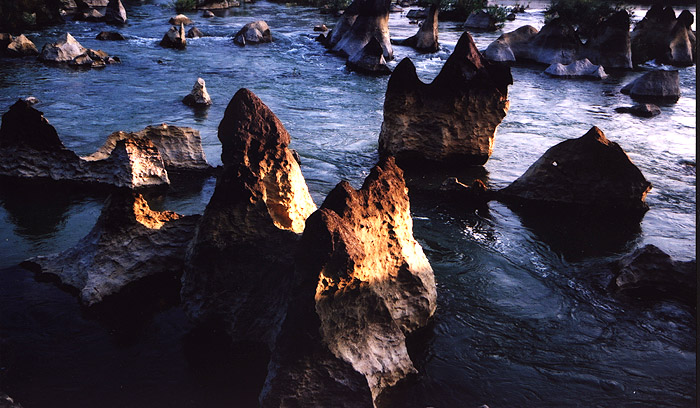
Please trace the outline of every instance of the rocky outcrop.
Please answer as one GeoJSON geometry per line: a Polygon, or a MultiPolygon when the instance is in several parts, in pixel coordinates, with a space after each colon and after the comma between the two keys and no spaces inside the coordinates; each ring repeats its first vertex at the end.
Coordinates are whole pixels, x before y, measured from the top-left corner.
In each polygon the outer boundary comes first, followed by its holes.
{"type": "Polygon", "coordinates": [[[198,215],[184,217],[171,211],[152,211],[146,201],[140,194],[129,191],[119,191],[112,194],[105,205],[93,229],[73,247],[65,251],[54,255],[34,257],[24,262],[22,266],[40,273],[56,276],[62,284],[77,290],[82,303],[89,306],[102,302],[105,298],[119,293],[125,286],[134,284],[148,277],[166,275],[171,278],[179,276],[183,269],[185,249],[193,235],[198,215]]]}
{"type": "Polygon", "coordinates": [[[290,137],[282,124],[263,102],[247,89],[241,89],[232,98],[219,125],[219,138],[222,144],[223,173],[218,177],[215,191],[199,224],[188,255],[181,294],[188,316],[197,322],[222,321],[233,340],[260,343],[272,348],[285,315],[293,277],[293,258],[299,234],[303,231],[306,219],[316,208],[310,196],[300,168],[289,147],[290,137]]]}
{"type": "Polygon", "coordinates": [[[337,26],[341,26],[338,34],[342,33],[342,38],[333,33],[331,43],[332,50],[344,56],[350,57],[361,51],[373,38],[382,46],[384,59],[388,61],[393,60],[393,50],[391,45],[388,25],[390,0],[355,0],[345,12],[349,14],[348,18],[342,17],[337,26]],[[350,22],[350,27],[346,26],[350,22]]]}
{"type": "Polygon", "coordinates": [[[630,107],[618,107],[614,110],[619,113],[627,113],[631,114],[635,116],[644,117],[651,117],[659,115],[661,112],[660,108],[656,105],[652,104],[637,104],[630,107]]]}
{"type": "Polygon", "coordinates": [[[62,10],[62,5],[59,1],[15,0],[5,0],[0,2],[0,32],[20,32],[45,26],[50,25],[63,23],[62,10]]]}
{"type": "Polygon", "coordinates": [[[644,74],[638,78],[624,86],[620,91],[624,94],[628,94],[635,99],[668,102],[676,102],[680,97],[680,79],[678,71],[655,70],[644,74]]]}
{"type": "Polygon", "coordinates": [[[260,399],[263,407],[290,404],[317,406],[333,406],[331,398],[335,398],[340,407],[370,406],[383,390],[416,371],[406,349],[405,336],[428,323],[436,308],[436,289],[432,270],[420,246],[413,237],[408,195],[402,172],[395,164],[393,158],[387,158],[373,168],[360,190],[355,190],[346,182],[342,182],[329,194],[321,208],[309,217],[299,248],[296,263],[295,295],[268,370],[268,377],[260,399]]]}
{"type": "Polygon", "coordinates": [[[422,53],[432,53],[437,52],[439,48],[438,35],[438,14],[439,8],[433,3],[428,9],[427,16],[418,31],[415,35],[404,40],[392,40],[392,44],[409,46],[422,53]]]}
{"type": "Polygon", "coordinates": [[[183,103],[189,106],[200,107],[208,106],[212,104],[212,102],[205,85],[205,81],[201,78],[198,78],[195,83],[190,94],[189,94],[183,98],[183,103]]]}
{"type": "Polygon", "coordinates": [[[81,11],[77,12],[73,17],[74,22],[75,21],[100,22],[104,21],[105,17],[102,13],[95,9],[89,9],[81,11]]]}
{"type": "Polygon", "coordinates": [[[589,38],[580,51],[579,58],[587,58],[593,63],[609,69],[628,69],[632,68],[632,58],[630,28],[630,17],[627,11],[620,10],[607,18],[595,27],[590,34],[589,38]]]}
{"type": "Polygon", "coordinates": [[[187,32],[186,37],[189,38],[199,38],[204,37],[204,35],[201,30],[200,30],[196,27],[191,27],[187,32]]]}
{"type": "Polygon", "coordinates": [[[204,10],[214,10],[225,9],[235,7],[240,7],[240,2],[236,0],[197,0],[197,9],[204,10]]]}
{"type": "Polygon", "coordinates": [[[188,17],[182,14],[179,14],[169,19],[169,24],[173,25],[178,26],[182,24],[186,25],[190,25],[193,24],[192,20],[188,17]]]}
{"type": "Polygon", "coordinates": [[[113,32],[101,31],[96,37],[97,40],[106,41],[120,41],[125,40],[125,37],[121,34],[117,32],[113,32]]]}
{"type": "Polygon", "coordinates": [[[34,56],[39,54],[37,49],[33,42],[31,42],[23,33],[10,42],[5,49],[5,53],[9,56],[15,57],[34,56]]]}
{"type": "Polygon", "coordinates": [[[554,77],[569,78],[582,78],[603,79],[608,76],[602,66],[598,65],[594,65],[587,59],[582,59],[567,65],[564,65],[557,63],[550,65],[544,72],[549,75],[554,77]]]}
{"type": "Polygon", "coordinates": [[[400,62],[394,71],[388,83],[384,106],[384,119],[379,138],[379,152],[381,157],[395,156],[400,165],[406,167],[426,161],[445,164],[474,165],[484,164],[491,155],[496,128],[505,116],[508,109],[507,88],[512,81],[509,68],[491,64],[482,58],[469,33],[464,32],[439,74],[431,84],[425,85],[417,76],[415,67],[408,57],[400,62]]]}
{"type": "Polygon", "coordinates": [[[654,59],[659,63],[681,66],[693,65],[697,58],[697,47],[695,34],[691,29],[694,19],[693,15],[688,10],[684,10],[677,18],[671,6],[664,7],[658,4],[651,7],[643,19],[637,23],[631,35],[632,60],[636,64],[640,64],[646,61],[654,59]]]}
{"type": "Polygon", "coordinates": [[[94,68],[104,67],[105,65],[119,62],[118,57],[110,57],[105,51],[88,49],[84,47],[69,33],[65,33],[56,43],[45,44],[39,56],[39,60],[49,63],[67,64],[72,66],[94,68]]]}
{"type": "Polygon", "coordinates": [[[109,0],[108,4],[105,11],[105,22],[112,24],[126,24],[127,18],[127,14],[121,0],[109,0]]]}
{"type": "Polygon", "coordinates": [[[651,185],[618,144],[607,139],[600,129],[593,127],[583,137],[564,141],[547,150],[525,173],[511,184],[497,193],[500,200],[528,205],[571,207],[610,214],[643,214],[648,208],[645,199],[647,192],[651,189],[651,185]]]}
{"type": "Polygon", "coordinates": [[[168,31],[164,36],[159,45],[166,48],[185,49],[187,44],[186,36],[183,23],[182,25],[181,23],[179,28],[175,27],[171,27],[168,31]]]}
{"type": "Polygon", "coordinates": [[[506,33],[502,35],[488,46],[484,52],[484,57],[490,61],[499,62],[506,62],[510,63],[514,62],[518,59],[526,59],[530,57],[529,43],[538,33],[537,29],[529,25],[525,25],[512,32],[506,33]]]}
{"type": "Polygon", "coordinates": [[[250,44],[268,43],[272,41],[271,33],[269,27],[265,21],[260,20],[246,24],[242,29],[238,31],[234,37],[234,42],[238,45],[243,46],[250,44]]]}
{"type": "Polygon", "coordinates": [[[483,10],[479,10],[471,13],[468,17],[463,25],[463,28],[468,29],[486,31],[496,31],[496,21],[494,17],[490,14],[483,10]]]}
{"type": "Polygon", "coordinates": [[[348,58],[346,64],[351,70],[367,74],[376,75],[391,75],[391,69],[386,64],[383,54],[383,50],[378,41],[373,37],[368,44],[360,51],[354,55],[348,58]]]}
{"type": "Polygon", "coordinates": [[[612,283],[613,288],[618,292],[634,297],[644,299],[676,299],[692,307],[696,307],[697,279],[697,264],[695,260],[686,262],[673,261],[670,256],[653,245],[646,245],[614,263],[615,277],[612,283]]]}

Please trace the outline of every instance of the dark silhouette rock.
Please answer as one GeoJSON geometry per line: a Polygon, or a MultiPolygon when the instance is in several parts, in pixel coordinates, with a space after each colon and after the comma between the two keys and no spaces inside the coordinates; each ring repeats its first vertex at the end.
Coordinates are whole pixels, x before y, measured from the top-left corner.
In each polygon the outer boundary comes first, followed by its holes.
{"type": "Polygon", "coordinates": [[[526,25],[519,28],[512,32],[506,33],[502,35],[488,46],[484,52],[484,57],[490,61],[499,62],[514,62],[518,59],[528,59],[530,56],[529,42],[538,34],[538,30],[530,25],[526,25]]]}
{"type": "Polygon", "coordinates": [[[544,72],[549,75],[554,77],[569,78],[582,78],[603,79],[608,76],[602,66],[598,65],[593,65],[589,60],[584,58],[567,65],[564,65],[557,63],[550,65],[544,72]]]}
{"type": "Polygon", "coordinates": [[[508,111],[507,88],[512,82],[509,67],[491,64],[482,58],[470,35],[465,31],[439,74],[431,84],[426,85],[418,79],[414,64],[407,58],[401,61],[394,71],[388,83],[384,106],[384,119],[379,139],[379,152],[381,157],[395,156],[401,166],[408,167],[427,161],[445,164],[480,165],[486,162],[491,154],[496,128],[508,111]]]}
{"type": "Polygon", "coordinates": [[[9,44],[13,41],[14,41],[14,39],[12,35],[8,33],[0,33],[0,52],[4,52],[9,44]]]}
{"type": "Polygon", "coordinates": [[[218,177],[215,191],[198,226],[187,260],[187,268],[183,276],[182,297],[188,316],[198,322],[222,322],[234,341],[261,343],[272,349],[286,311],[293,275],[293,257],[299,234],[303,231],[306,219],[316,208],[310,196],[300,169],[289,148],[290,136],[276,117],[252,92],[242,88],[232,98],[219,125],[219,138],[222,144],[223,173],[218,177]]]}
{"type": "Polygon", "coordinates": [[[0,392],[0,407],[3,408],[22,408],[22,405],[6,394],[2,392],[0,392]]]}
{"type": "Polygon", "coordinates": [[[204,37],[204,34],[196,27],[191,27],[188,31],[186,35],[187,38],[199,38],[204,37]]]}
{"type": "Polygon", "coordinates": [[[593,63],[609,69],[613,68],[628,69],[632,68],[632,58],[630,28],[630,17],[626,10],[620,10],[609,17],[596,26],[591,33],[587,41],[580,51],[580,56],[588,59],[593,63]]]}
{"type": "Polygon", "coordinates": [[[593,211],[600,211],[609,214],[643,214],[648,208],[645,199],[647,192],[651,189],[651,185],[618,144],[608,140],[600,129],[594,127],[581,137],[564,141],[547,150],[524,174],[508,186],[498,192],[498,198],[503,201],[521,203],[525,205],[572,207],[593,211]]]}
{"type": "Polygon", "coordinates": [[[169,24],[173,25],[178,26],[182,24],[186,25],[190,25],[193,24],[192,20],[188,17],[182,14],[179,14],[169,19],[169,24]]]}
{"type": "Polygon", "coordinates": [[[125,40],[125,37],[121,34],[117,32],[110,32],[102,31],[97,35],[96,39],[103,41],[120,41],[125,40]]]}
{"type": "Polygon", "coordinates": [[[693,65],[696,60],[697,47],[695,33],[690,29],[695,17],[686,9],[676,18],[675,13],[671,6],[664,7],[658,4],[651,7],[643,19],[637,23],[631,35],[632,60],[636,65],[654,59],[659,63],[680,66],[693,65]]]}
{"type": "Polygon", "coordinates": [[[202,13],[202,17],[207,18],[211,18],[215,17],[215,14],[212,12],[208,10],[206,10],[202,13]]]}
{"type": "Polygon", "coordinates": [[[404,40],[400,40],[396,41],[392,40],[392,44],[409,46],[423,53],[434,53],[439,49],[438,34],[438,7],[433,3],[428,9],[427,15],[420,28],[415,35],[404,40]]]}
{"type": "Polygon", "coordinates": [[[127,18],[126,10],[120,0],[110,0],[105,11],[105,22],[112,24],[126,24],[127,18]]]}
{"type": "Polygon", "coordinates": [[[566,65],[575,61],[578,53],[582,45],[580,40],[573,27],[560,18],[555,18],[544,26],[529,42],[529,49],[523,56],[523,58],[541,63],[548,64],[560,63],[566,65]]]}
{"type": "Polygon", "coordinates": [[[185,49],[187,44],[186,36],[183,23],[182,25],[181,23],[179,28],[171,27],[165,35],[159,44],[161,46],[166,48],[185,49]]]}
{"type": "Polygon", "coordinates": [[[656,105],[652,104],[637,104],[630,107],[618,107],[614,110],[619,113],[629,113],[635,116],[644,117],[651,117],[659,115],[661,112],[660,108],[656,105]]]}
{"type": "Polygon", "coordinates": [[[242,29],[238,31],[234,37],[234,43],[243,46],[250,44],[268,43],[272,41],[271,33],[269,27],[265,21],[260,20],[246,24],[242,29]]]}
{"type": "Polygon", "coordinates": [[[62,11],[63,6],[60,1],[52,0],[5,0],[0,3],[0,32],[11,32],[18,33],[37,29],[46,26],[60,24],[65,21],[62,15],[62,11]]]}
{"type": "Polygon", "coordinates": [[[314,26],[313,30],[317,32],[325,32],[329,30],[325,24],[321,24],[321,25],[314,26]]]}
{"type": "Polygon", "coordinates": [[[494,17],[490,14],[483,10],[479,10],[471,13],[468,17],[463,25],[463,28],[468,29],[473,29],[485,31],[496,31],[496,21],[494,17]]]}
{"type": "Polygon", "coordinates": [[[328,49],[333,49],[343,37],[345,34],[349,32],[358,15],[358,8],[356,3],[352,3],[339,18],[335,26],[328,36],[328,42],[325,44],[328,49]]]}
{"type": "Polygon", "coordinates": [[[628,94],[635,99],[666,102],[676,102],[680,97],[680,79],[678,71],[655,70],[644,74],[638,78],[624,86],[620,91],[624,94],[628,94]]]}
{"type": "Polygon", "coordinates": [[[342,16],[339,26],[343,20],[347,23],[352,22],[350,27],[339,38],[334,34],[331,42],[332,50],[344,56],[350,57],[361,51],[373,38],[380,44],[383,50],[383,55],[385,60],[389,61],[393,59],[393,51],[391,46],[388,23],[389,17],[389,7],[392,0],[355,0],[345,12],[355,16],[353,20],[351,16],[345,20],[342,16]],[[334,43],[334,36],[338,41],[334,43]]]}
{"type": "Polygon", "coordinates": [[[491,193],[486,186],[481,180],[477,179],[469,186],[459,181],[457,177],[449,177],[441,184],[439,190],[442,196],[446,197],[450,201],[457,203],[470,204],[476,204],[485,203],[489,201],[491,197],[491,193]]]}
{"type": "Polygon", "coordinates": [[[360,51],[354,55],[348,58],[346,64],[351,70],[374,75],[390,75],[392,70],[387,66],[383,54],[383,50],[378,41],[373,37],[368,44],[360,51]]]}
{"type": "Polygon", "coordinates": [[[193,87],[191,92],[183,98],[183,103],[189,106],[199,107],[208,106],[212,104],[212,102],[206,88],[205,82],[202,78],[198,78],[193,87]]]}
{"type": "Polygon", "coordinates": [[[9,111],[2,116],[2,123],[0,126],[0,147],[5,148],[11,146],[16,146],[27,147],[39,151],[43,150],[50,151],[65,148],[58,135],[55,129],[43,115],[43,113],[33,108],[30,102],[23,100],[19,100],[10,107],[9,111]]]}
{"type": "Polygon", "coordinates": [[[23,34],[21,34],[10,42],[5,49],[5,53],[9,56],[17,57],[32,56],[38,55],[38,51],[35,45],[23,34]]]}

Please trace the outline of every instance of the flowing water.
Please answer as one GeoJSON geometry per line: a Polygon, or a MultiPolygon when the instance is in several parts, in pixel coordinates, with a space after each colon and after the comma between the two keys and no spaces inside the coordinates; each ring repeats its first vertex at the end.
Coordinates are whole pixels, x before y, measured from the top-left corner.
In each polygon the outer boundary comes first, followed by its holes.
{"type": "MultiPolygon", "coordinates": [[[[426,175],[409,175],[415,234],[435,270],[440,303],[432,326],[411,340],[411,351],[420,373],[386,398],[388,406],[435,407],[525,407],[696,406],[696,314],[674,302],[639,302],[613,295],[606,289],[611,276],[606,264],[642,245],[654,244],[682,262],[696,257],[696,67],[680,69],[682,97],[677,103],[661,106],[662,115],[648,120],[614,112],[615,107],[633,104],[619,89],[642,71],[615,73],[603,81],[560,80],[543,76],[544,66],[513,67],[514,84],[509,88],[510,110],[498,130],[493,155],[483,169],[464,169],[459,179],[481,178],[492,188],[502,188],[523,173],[546,149],[563,140],[581,136],[595,124],[623,148],[654,186],[647,198],[650,209],[639,225],[616,225],[579,218],[577,214],[554,214],[544,220],[493,202],[486,208],[467,209],[445,204],[439,195],[421,189],[453,175],[429,170],[426,175]]],[[[130,24],[120,29],[128,41],[103,43],[94,39],[97,33],[111,28],[101,23],[73,22],[25,34],[40,47],[68,30],[82,44],[120,57],[123,63],[86,71],[44,65],[32,59],[0,59],[0,110],[4,111],[19,97],[33,96],[66,145],[80,154],[93,153],[112,131],[136,131],[152,124],[166,123],[199,129],[209,163],[221,164],[217,127],[230,98],[241,86],[251,89],[275,112],[292,136],[292,147],[300,152],[304,174],[316,204],[343,178],[358,187],[375,162],[387,78],[366,77],[346,70],[343,60],[326,52],[314,39],[313,25],[333,25],[336,20],[311,8],[256,2],[207,20],[194,12],[190,15],[207,37],[189,40],[184,52],[158,47],[173,12],[164,1],[126,2],[130,24]],[[273,33],[274,43],[240,48],[230,38],[241,26],[256,19],[266,19],[273,33]],[[198,76],[204,78],[215,105],[206,111],[194,111],[181,103],[198,76]]],[[[15,266],[26,258],[70,248],[90,230],[100,212],[106,193],[67,192],[61,187],[1,185],[0,192],[0,290],[0,388],[28,407],[97,406],[105,407],[254,406],[265,372],[265,366],[228,345],[223,337],[194,332],[174,300],[141,292],[142,305],[115,313],[83,310],[71,295],[15,266]]],[[[423,81],[430,81],[438,73],[463,31],[458,23],[440,23],[441,51],[423,56],[406,47],[395,47],[394,67],[404,56],[412,58],[423,81]]],[[[213,178],[199,186],[148,197],[153,208],[201,214],[214,189],[213,178]]],[[[542,27],[544,5],[536,3],[497,33],[472,33],[481,50],[501,34],[526,24],[542,27]]],[[[397,12],[389,19],[392,37],[405,38],[418,29],[397,12]]],[[[638,6],[634,19],[643,18],[644,7],[638,6]]],[[[667,68],[648,65],[641,70],[667,68]]]]}

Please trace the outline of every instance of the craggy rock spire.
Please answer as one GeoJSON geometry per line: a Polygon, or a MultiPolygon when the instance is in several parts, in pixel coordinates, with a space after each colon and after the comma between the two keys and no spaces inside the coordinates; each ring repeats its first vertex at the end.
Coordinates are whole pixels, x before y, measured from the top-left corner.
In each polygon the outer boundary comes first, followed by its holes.
{"type": "Polygon", "coordinates": [[[655,58],[659,63],[681,66],[693,65],[697,59],[697,46],[695,33],[690,29],[695,18],[688,10],[684,10],[677,18],[671,6],[664,7],[658,4],[651,7],[645,16],[635,27],[631,35],[632,60],[636,65],[655,58]]]}
{"type": "Polygon", "coordinates": [[[427,11],[427,15],[420,28],[415,35],[404,40],[392,40],[392,44],[409,46],[423,53],[432,53],[437,52],[439,48],[438,37],[438,12],[439,10],[436,4],[431,4],[427,11]]]}
{"type": "Polygon", "coordinates": [[[507,88],[513,81],[508,67],[492,64],[482,58],[469,33],[465,32],[439,74],[431,84],[425,84],[418,78],[414,64],[407,57],[397,66],[388,83],[384,105],[384,119],[379,139],[379,152],[381,157],[394,156],[401,166],[408,167],[424,162],[458,163],[462,165],[483,165],[491,155],[496,128],[505,116],[508,109],[507,88]]]}
{"type": "Polygon", "coordinates": [[[628,12],[624,10],[620,10],[598,24],[594,29],[585,45],[580,50],[579,57],[588,58],[593,64],[600,65],[606,68],[617,68],[628,69],[632,68],[632,58],[630,28],[630,18],[628,12]]]}

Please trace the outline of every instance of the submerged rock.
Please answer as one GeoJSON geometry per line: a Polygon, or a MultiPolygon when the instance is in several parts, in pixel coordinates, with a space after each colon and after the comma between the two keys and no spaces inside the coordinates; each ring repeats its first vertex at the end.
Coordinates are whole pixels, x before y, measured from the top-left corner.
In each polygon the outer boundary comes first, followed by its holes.
{"type": "Polygon", "coordinates": [[[632,59],[635,64],[640,64],[646,61],[654,59],[659,63],[680,66],[693,65],[697,59],[697,50],[696,35],[691,29],[694,19],[693,14],[685,9],[677,18],[671,6],[664,7],[658,4],[651,7],[645,16],[635,27],[631,35],[632,59]]]}
{"type": "Polygon", "coordinates": [[[261,343],[272,349],[286,311],[293,275],[293,257],[299,234],[303,231],[306,219],[316,208],[310,196],[300,168],[289,147],[290,137],[282,124],[263,102],[247,89],[241,89],[232,98],[219,125],[219,138],[222,144],[223,173],[218,178],[216,188],[199,224],[187,258],[186,272],[183,276],[182,297],[188,317],[198,322],[222,321],[233,340],[261,343]]]}
{"type": "Polygon", "coordinates": [[[529,25],[525,25],[512,32],[506,33],[502,35],[488,46],[484,52],[484,57],[490,61],[499,62],[514,62],[518,59],[528,58],[530,56],[529,43],[538,33],[537,29],[529,25]]]}
{"type": "Polygon", "coordinates": [[[582,137],[564,141],[547,150],[523,175],[498,193],[501,200],[533,205],[577,207],[581,209],[604,212],[608,214],[643,214],[648,208],[645,199],[647,192],[651,189],[651,185],[618,144],[607,139],[600,129],[593,127],[582,137]]]}
{"type": "Polygon", "coordinates": [[[196,27],[191,27],[188,31],[186,35],[187,38],[199,38],[204,37],[204,34],[196,27]]]}
{"type": "Polygon", "coordinates": [[[121,34],[117,32],[112,32],[102,31],[97,35],[96,39],[103,41],[120,41],[125,40],[125,37],[121,34]]]}
{"type": "Polygon", "coordinates": [[[512,81],[509,68],[489,63],[482,58],[469,33],[464,32],[439,74],[431,84],[425,85],[417,76],[415,66],[407,57],[397,66],[388,83],[384,106],[384,118],[379,139],[379,152],[381,157],[395,156],[401,166],[412,166],[424,161],[447,164],[472,165],[483,165],[491,155],[496,128],[505,116],[508,109],[507,88],[512,81]]]}
{"type": "Polygon", "coordinates": [[[334,397],[341,406],[373,406],[373,401],[387,388],[416,371],[406,349],[405,335],[427,324],[436,307],[436,291],[433,272],[420,246],[413,237],[409,200],[402,172],[395,164],[393,158],[387,158],[373,168],[360,190],[355,190],[346,182],[342,182],[329,194],[321,208],[309,217],[297,252],[294,297],[268,369],[268,377],[260,399],[262,406],[280,406],[284,403],[318,406],[335,406],[331,402],[334,397]]]}
{"type": "Polygon", "coordinates": [[[550,65],[544,72],[550,76],[568,78],[583,77],[597,79],[603,79],[608,76],[601,65],[594,65],[587,59],[582,59],[567,65],[564,65],[557,63],[550,65]]]}
{"type": "Polygon", "coordinates": [[[354,0],[345,12],[355,17],[342,18],[337,26],[342,24],[342,22],[348,23],[352,22],[350,26],[343,29],[342,37],[338,38],[334,32],[332,39],[332,50],[348,57],[355,55],[368,45],[373,38],[380,44],[383,50],[383,55],[385,60],[389,61],[393,59],[393,50],[391,45],[388,25],[390,0],[354,0]],[[337,38],[337,42],[334,42],[333,36],[337,38]]]}
{"type": "Polygon", "coordinates": [[[202,107],[211,105],[212,103],[211,99],[206,89],[205,82],[202,78],[198,78],[195,83],[190,94],[189,94],[183,98],[183,103],[189,106],[202,107]]]}
{"type": "Polygon", "coordinates": [[[626,85],[621,89],[621,93],[630,95],[631,97],[642,100],[652,100],[666,102],[676,102],[680,97],[680,79],[678,71],[655,70],[644,74],[626,85]]]}
{"type": "Polygon", "coordinates": [[[127,18],[126,10],[120,0],[109,0],[105,13],[105,22],[113,24],[126,24],[127,18]]]}
{"type": "Polygon", "coordinates": [[[379,75],[391,75],[391,69],[386,64],[383,54],[383,50],[378,41],[373,37],[368,44],[360,51],[353,56],[349,57],[346,64],[352,70],[368,74],[379,75]]]}
{"type": "Polygon", "coordinates": [[[29,40],[23,33],[10,42],[5,49],[6,55],[16,57],[31,56],[38,55],[39,53],[34,43],[29,40]]]}
{"type": "Polygon", "coordinates": [[[630,107],[618,107],[614,110],[619,113],[629,113],[635,116],[644,117],[651,117],[659,115],[661,112],[660,108],[656,105],[652,104],[637,104],[630,107]]]}
{"type": "Polygon", "coordinates": [[[23,266],[41,273],[58,277],[61,283],[77,290],[82,303],[91,306],[103,301],[107,297],[118,294],[125,286],[133,284],[145,278],[162,274],[171,277],[178,277],[183,270],[185,249],[193,235],[198,215],[184,217],[171,211],[152,211],[146,201],[140,194],[129,191],[118,191],[111,195],[93,229],[73,247],[65,251],[54,255],[34,257],[24,262],[23,266]]]}
{"type": "Polygon", "coordinates": [[[238,31],[234,37],[234,43],[243,46],[250,44],[267,43],[272,42],[271,33],[269,27],[265,21],[260,20],[246,24],[242,29],[238,31]]]}
{"type": "Polygon", "coordinates": [[[392,40],[392,44],[409,46],[423,53],[434,53],[439,49],[438,34],[438,7],[433,3],[428,9],[426,17],[417,33],[415,35],[404,40],[400,40],[396,41],[392,40]]]}
{"type": "Polygon", "coordinates": [[[473,29],[487,31],[496,31],[496,21],[494,17],[490,14],[483,10],[479,10],[471,13],[463,25],[463,28],[469,29],[473,29]]]}
{"type": "Polygon", "coordinates": [[[165,35],[159,44],[161,46],[166,48],[185,49],[187,44],[186,36],[183,23],[182,25],[181,23],[179,28],[171,27],[165,35]]]}
{"type": "Polygon", "coordinates": [[[215,14],[212,12],[208,10],[206,10],[202,13],[202,17],[207,18],[211,18],[215,17],[215,14]]]}
{"type": "Polygon", "coordinates": [[[609,69],[613,68],[628,69],[632,68],[632,58],[630,28],[630,17],[627,11],[621,9],[597,25],[593,30],[584,46],[580,49],[579,57],[584,57],[589,59],[593,63],[609,69]]]}

